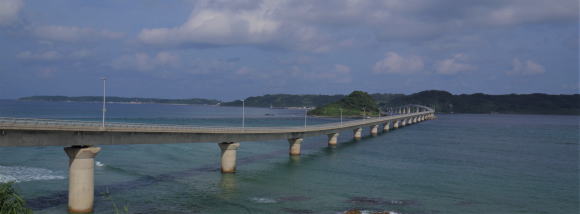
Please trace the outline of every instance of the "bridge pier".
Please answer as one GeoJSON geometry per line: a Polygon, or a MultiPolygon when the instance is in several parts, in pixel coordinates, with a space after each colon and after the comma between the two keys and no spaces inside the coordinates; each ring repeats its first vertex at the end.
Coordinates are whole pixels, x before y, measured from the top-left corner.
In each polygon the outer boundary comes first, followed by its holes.
{"type": "Polygon", "coordinates": [[[85,146],[72,146],[63,148],[69,158],[69,165],[68,210],[69,212],[78,213],[92,213],[93,209],[94,199],[94,158],[101,149],[99,147],[85,146]]]}
{"type": "Polygon", "coordinates": [[[328,144],[329,146],[333,146],[337,145],[339,133],[330,133],[332,134],[328,134],[328,144]]]}
{"type": "Polygon", "coordinates": [[[403,127],[407,125],[407,121],[406,123],[407,119],[403,119],[400,125],[402,126],[400,127],[403,127]]]}
{"type": "Polygon", "coordinates": [[[353,130],[354,134],[354,136],[353,136],[355,140],[360,140],[362,137],[362,128],[357,128],[353,130]]]}
{"type": "Polygon", "coordinates": [[[300,155],[301,151],[300,146],[303,141],[303,138],[290,138],[292,139],[288,139],[289,144],[289,154],[292,156],[296,156],[300,155]]]}
{"type": "Polygon", "coordinates": [[[380,125],[372,125],[370,130],[370,134],[373,136],[379,135],[378,134],[378,126],[380,125]]]}
{"type": "Polygon", "coordinates": [[[393,122],[393,127],[394,129],[398,129],[400,124],[400,121],[399,120],[395,120],[394,124],[393,122]]]}
{"type": "Polygon", "coordinates": [[[224,173],[234,173],[236,169],[236,157],[237,149],[238,149],[240,145],[239,143],[231,142],[221,142],[223,143],[218,143],[219,148],[220,146],[221,152],[221,172],[224,173]]]}
{"type": "Polygon", "coordinates": [[[384,132],[388,132],[390,128],[390,123],[392,122],[389,121],[385,123],[383,129],[384,132]]]}

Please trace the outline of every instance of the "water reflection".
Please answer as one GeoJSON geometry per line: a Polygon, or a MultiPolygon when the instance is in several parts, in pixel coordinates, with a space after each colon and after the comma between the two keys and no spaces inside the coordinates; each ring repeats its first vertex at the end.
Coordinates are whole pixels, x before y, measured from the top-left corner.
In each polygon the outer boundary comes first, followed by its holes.
{"type": "Polygon", "coordinates": [[[221,190],[221,192],[220,196],[224,199],[232,199],[235,194],[237,191],[237,184],[236,175],[234,174],[222,174],[220,179],[219,186],[221,190]]]}

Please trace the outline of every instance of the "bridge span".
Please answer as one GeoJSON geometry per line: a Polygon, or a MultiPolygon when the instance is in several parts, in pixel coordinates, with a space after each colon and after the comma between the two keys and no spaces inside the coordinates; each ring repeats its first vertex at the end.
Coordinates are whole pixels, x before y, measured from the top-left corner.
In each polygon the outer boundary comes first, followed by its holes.
{"type": "Polygon", "coordinates": [[[103,126],[97,122],[17,118],[0,118],[0,146],[65,146],[64,150],[69,158],[69,197],[68,206],[70,212],[81,213],[87,213],[92,212],[94,197],[94,157],[102,150],[94,145],[147,144],[169,144],[178,143],[217,142],[221,152],[221,173],[234,173],[236,166],[236,152],[242,142],[287,139],[289,143],[289,155],[301,155],[300,145],[305,137],[324,135],[328,135],[328,146],[335,146],[338,142],[339,132],[346,130],[353,130],[354,140],[362,139],[362,127],[370,127],[370,134],[376,136],[381,129],[383,132],[435,118],[433,109],[419,105],[408,105],[394,109],[392,115],[344,122],[295,127],[203,127],[178,125],[145,124],[125,123],[107,123],[103,126]]]}

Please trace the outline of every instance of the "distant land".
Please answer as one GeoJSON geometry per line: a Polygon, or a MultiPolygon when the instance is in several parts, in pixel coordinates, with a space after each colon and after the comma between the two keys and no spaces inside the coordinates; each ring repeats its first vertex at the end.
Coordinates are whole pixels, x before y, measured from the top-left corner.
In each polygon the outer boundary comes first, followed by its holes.
{"type": "Polygon", "coordinates": [[[314,110],[307,112],[311,115],[320,116],[332,116],[330,117],[346,116],[350,117],[355,116],[378,116],[379,112],[379,107],[376,102],[374,98],[367,93],[362,91],[355,91],[347,96],[335,102],[318,107],[314,110]]]}
{"type": "MultiPolygon", "coordinates": [[[[107,102],[132,103],[148,103],[171,104],[195,104],[216,105],[220,103],[220,101],[211,99],[192,98],[190,99],[171,99],[149,98],[123,97],[108,96],[106,98],[107,102]]],[[[61,96],[31,96],[27,97],[24,97],[17,99],[23,101],[39,101],[62,102],[102,102],[103,98],[102,96],[79,96],[75,97],[61,96]]]]}
{"type": "MultiPolygon", "coordinates": [[[[530,94],[489,95],[480,93],[454,95],[446,91],[428,90],[409,95],[382,93],[369,94],[383,111],[390,107],[408,104],[419,104],[429,106],[441,113],[481,113],[488,114],[492,113],[517,114],[551,114],[580,115],[580,94],[566,95],[551,95],[538,93],[530,94]]],[[[302,95],[280,94],[268,94],[261,96],[253,96],[245,99],[245,105],[249,107],[268,107],[277,108],[300,107],[320,107],[338,102],[348,96],[344,95],[302,95]]],[[[184,104],[196,104],[230,106],[242,106],[241,99],[229,102],[222,102],[218,100],[197,98],[187,99],[132,98],[122,97],[107,97],[108,102],[137,103],[184,104]]],[[[95,96],[69,97],[65,96],[33,96],[19,98],[19,100],[30,101],[82,102],[101,102],[103,97],[95,96]]]]}
{"type": "Polygon", "coordinates": [[[482,113],[527,114],[555,114],[580,115],[580,94],[568,95],[551,95],[538,93],[532,94],[487,95],[482,93],[454,95],[446,91],[430,90],[396,98],[387,103],[381,103],[381,107],[390,106],[394,106],[412,103],[429,106],[433,108],[438,112],[449,113],[482,113]]]}
{"type": "MultiPolygon", "coordinates": [[[[249,97],[245,99],[245,105],[255,107],[271,107],[275,108],[280,107],[318,107],[339,101],[340,100],[347,96],[345,95],[302,95],[280,94],[269,94],[261,96],[255,96],[249,97]]],[[[387,103],[396,98],[406,96],[403,94],[384,94],[377,93],[369,95],[375,100],[380,103],[387,103]]],[[[236,100],[231,102],[225,102],[220,105],[224,106],[242,106],[242,100],[236,100]]]]}

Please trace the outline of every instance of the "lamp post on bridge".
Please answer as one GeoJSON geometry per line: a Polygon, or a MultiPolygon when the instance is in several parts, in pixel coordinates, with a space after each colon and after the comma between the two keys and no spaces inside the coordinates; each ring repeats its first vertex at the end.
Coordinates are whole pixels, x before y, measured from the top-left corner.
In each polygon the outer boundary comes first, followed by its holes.
{"type": "Polygon", "coordinates": [[[307,124],[307,114],[308,110],[307,107],[304,107],[305,111],[304,118],[304,128],[306,128],[307,124]]]}
{"type": "Polygon", "coordinates": [[[242,101],[242,128],[245,129],[245,101],[244,99],[240,100],[242,101]]]}
{"type": "Polygon", "coordinates": [[[363,120],[366,120],[366,106],[364,106],[363,109],[363,120]]]}
{"type": "Polygon", "coordinates": [[[340,125],[342,128],[343,123],[342,108],[339,108],[340,112],[340,125]]]}
{"type": "Polygon", "coordinates": [[[103,95],[102,112],[102,128],[105,128],[105,123],[106,105],[106,82],[107,78],[106,77],[102,77],[101,79],[103,82],[103,95]]]}

